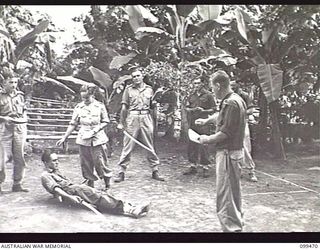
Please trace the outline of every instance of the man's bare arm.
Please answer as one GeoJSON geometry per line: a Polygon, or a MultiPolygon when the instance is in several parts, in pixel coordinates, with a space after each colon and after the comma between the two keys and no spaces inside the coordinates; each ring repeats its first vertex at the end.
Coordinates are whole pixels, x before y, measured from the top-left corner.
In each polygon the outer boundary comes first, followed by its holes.
{"type": "Polygon", "coordinates": [[[215,144],[225,140],[229,137],[224,133],[220,131],[212,135],[200,135],[199,142],[202,144],[215,144]]]}
{"type": "Polygon", "coordinates": [[[128,112],[127,105],[123,103],[122,106],[120,114],[120,124],[122,124],[125,128],[126,124],[127,112],[128,112]]]}

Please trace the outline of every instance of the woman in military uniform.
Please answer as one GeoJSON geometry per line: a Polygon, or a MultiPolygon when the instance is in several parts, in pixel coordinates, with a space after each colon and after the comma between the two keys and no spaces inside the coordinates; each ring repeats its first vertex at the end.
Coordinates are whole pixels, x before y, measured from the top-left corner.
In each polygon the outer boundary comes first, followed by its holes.
{"type": "Polygon", "coordinates": [[[107,159],[106,144],[108,140],[107,136],[104,131],[104,129],[109,122],[108,114],[104,104],[94,99],[96,87],[94,84],[88,86],[86,85],[82,86],[81,91],[81,97],[83,101],[76,106],[73,113],[72,119],[64,136],[57,142],[57,146],[62,145],[77,126],[80,126],[76,142],[79,146],[80,163],[83,176],[87,185],[94,187],[94,182],[99,178],[104,180],[106,189],[110,189],[110,179],[112,175],[112,171],[107,167],[107,159]],[[95,169],[98,176],[98,178],[94,172],[95,169]]]}

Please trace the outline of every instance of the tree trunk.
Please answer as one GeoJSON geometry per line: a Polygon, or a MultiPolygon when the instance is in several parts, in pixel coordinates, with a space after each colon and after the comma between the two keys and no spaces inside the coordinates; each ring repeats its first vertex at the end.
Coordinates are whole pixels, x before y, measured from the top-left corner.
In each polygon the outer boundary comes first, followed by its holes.
{"type": "Polygon", "coordinates": [[[186,107],[184,103],[182,103],[181,110],[181,138],[183,141],[187,141],[188,139],[188,132],[189,126],[188,122],[187,117],[186,107]]]}
{"type": "Polygon", "coordinates": [[[282,141],[282,137],[279,125],[279,105],[278,101],[275,101],[269,104],[271,114],[272,128],[272,140],[273,144],[274,152],[275,157],[282,160],[286,160],[286,156],[283,145],[282,141]]]}
{"type": "Polygon", "coordinates": [[[259,100],[259,102],[258,102],[260,109],[260,117],[258,129],[257,134],[257,145],[261,146],[266,144],[267,138],[267,133],[268,115],[268,110],[267,101],[265,96],[263,92],[260,87],[259,100]]]}

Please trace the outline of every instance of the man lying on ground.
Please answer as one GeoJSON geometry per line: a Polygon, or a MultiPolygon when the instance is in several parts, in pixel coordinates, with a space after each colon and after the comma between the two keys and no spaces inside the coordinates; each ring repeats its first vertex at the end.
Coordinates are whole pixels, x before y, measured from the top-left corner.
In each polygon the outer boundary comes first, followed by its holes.
{"type": "Polygon", "coordinates": [[[66,177],[60,172],[58,158],[57,154],[53,153],[49,150],[45,150],[43,154],[41,159],[45,166],[45,170],[41,177],[42,184],[45,189],[56,197],[61,201],[70,201],[74,203],[79,204],[84,201],[94,206],[98,211],[113,214],[118,214],[125,215],[136,218],[140,218],[147,215],[149,208],[149,204],[145,205],[134,206],[129,203],[119,200],[106,193],[103,193],[94,188],[88,186],[84,184],[73,184],[71,180],[66,177]]]}

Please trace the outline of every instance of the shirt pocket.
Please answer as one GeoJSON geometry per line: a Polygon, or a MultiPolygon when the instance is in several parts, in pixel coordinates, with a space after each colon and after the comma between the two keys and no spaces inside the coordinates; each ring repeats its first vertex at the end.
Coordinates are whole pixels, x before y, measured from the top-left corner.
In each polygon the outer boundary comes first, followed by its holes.
{"type": "Polygon", "coordinates": [[[91,109],[90,116],[91,114],[92,124],[100,124],[101,120],[101,110],[100,108],[97,108],[92,110],[91,109]]]}
{"type": "Polygon", "coordinates": [[[17,114],[22,115],[24,111],[25,104],[22,98],[15,98],[13,101],[13,105],[15,110],[17,114]]]}
{"type": "Polygon", "coordinates": [[[243,150],[232,150],[234,151],[229,151],[229,155],[232,160],[236,161],[240,161],[244,158],[244,154],[243,150]]]}
{"type": "Polygon", "coordinates": [[[145,92],[143,95],[143,100],[144,106],[145,104],[148,108],[151,102],[152,94],[152,93],[148,91],[149,92],[145,92]]]}
{"type": "Polygon", "coordinates": [[[90,118],[89,120],[90,115],[88,111],[83,109],[82,109],[80,110],[79,111],[79,117],[78,115],[79,123],[82,125],[89,125],[90,123],[90,118]]]}
{"type": "Polygon", "coordinates": [[[229,154],[230,160],[232,164],[235,168],[236,169],[239,171],[241,171],[241,166],[243,166],[244,160],[244,154],[243,150],[244,149],[240,150],[229,151],[229,154]]]}

